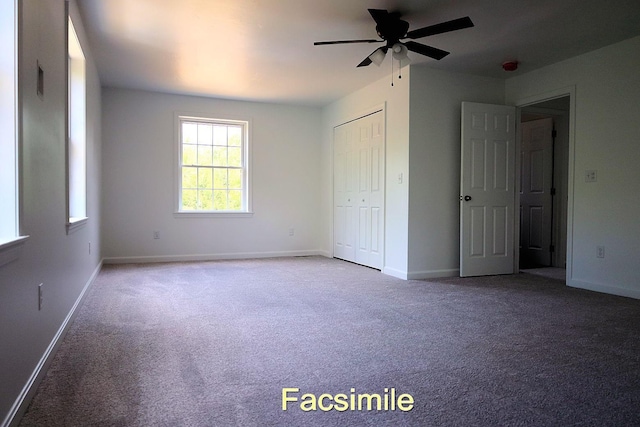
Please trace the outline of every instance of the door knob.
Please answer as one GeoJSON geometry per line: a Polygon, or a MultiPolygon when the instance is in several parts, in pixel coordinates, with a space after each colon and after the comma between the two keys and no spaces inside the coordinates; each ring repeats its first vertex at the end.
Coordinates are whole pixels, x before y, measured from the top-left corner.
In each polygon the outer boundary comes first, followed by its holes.
{"type": "Polygon", "coordinates": [[[465,197],[464,195],[464,201],[470,201],[472,199],[471,196],[466,195],[465,197]]]}

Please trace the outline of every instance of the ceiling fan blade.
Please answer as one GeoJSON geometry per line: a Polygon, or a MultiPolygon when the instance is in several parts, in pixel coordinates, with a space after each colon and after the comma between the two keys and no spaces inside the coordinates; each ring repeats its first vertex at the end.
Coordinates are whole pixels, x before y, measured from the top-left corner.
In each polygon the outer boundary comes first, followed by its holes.
{"type": "Polygon", "coordinates": [[[407,33],[406,38],[416,39],[437,34],[439,34],[475,26],[469,17],[465,17],[433,25],[410,31],[407,33]]]}
{"type": "Polygon", "coordinates": [[[326,45],[341,44],[362,43],[368,43],[383,42],[383,40],[368,39],[365,39],[361,40],[348,40],[328,41],[314,42],[314,45],[326,45]]]}
{"type": "Polygon", "coordinates": [[[370,65],[372,62],[372,60],[368,57],[366,57],[362,62],[357,65],[357,67],[362,67],[370,65]]]}
{"type": "Polygon", "coordinates": [[[439,60],[446,56],[451,52],[449,52],[429,46],[417,42],[409,41],[403,44],[411,51],[430,57],[434,59],[439,60]]]}
{"type": "Polygon", "coordinates": [[[388,17],[389,17],[389,13],[387,10],[377,9],[368,9],[369,12],[376,23],[376,24],[380,24],[387,21],[388,17]]]}

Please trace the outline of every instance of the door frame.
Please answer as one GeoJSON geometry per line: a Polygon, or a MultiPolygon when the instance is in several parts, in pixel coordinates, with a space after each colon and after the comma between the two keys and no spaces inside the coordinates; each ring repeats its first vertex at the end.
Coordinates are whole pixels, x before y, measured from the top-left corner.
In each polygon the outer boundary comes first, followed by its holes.
{"type": "Polygon", "coordinates": [[[386,189],[387,185],[386,178],[386,171],[387,167],[386,158],[387,126],[386,101],[342,118],[335,121],[331,128],[330,160],[331,168],[330,180],[331,190],[331,208],[330,221],[331,243],[330,257],[335,259],[335,217],[334,213],[335,199],[334,183],[335,177],[335,164],[334,160],[335,136],[335,128],[382,111],[382,116],[384,132],[382,145],[383,167],[382,204],[383,216],[384,220],[382,226],[383,243],[381,252],[382,262],[381,272],[386,264],[386,224],[387,218],[386,213],[386,189]]]}
{"type": "MultiPolygon", "coordinates": [[[[568,182],[567,189],[566,252],[566,282],[568,285],[572,277],[573,220],[574,200],[575,162],[575,118],[576,86],[570,86],[516,100],[515,102],[516,110],[516,124],[517,128],[516,135],[516,188],[520,188],[520,177],[521,171],[520,156],[521,144],[520,127],[521,113],[523,108],[561,97],[569,97],[569,122],[567,176],[568,182]]],[[[514,272],[519,272],[520,266],[519,252],[520,240],[520,231],[519,210],[514,211],[514,256],[514,272]]],[[[520,206],[520,193],[516,191],[516,206],[520,206]]]]}

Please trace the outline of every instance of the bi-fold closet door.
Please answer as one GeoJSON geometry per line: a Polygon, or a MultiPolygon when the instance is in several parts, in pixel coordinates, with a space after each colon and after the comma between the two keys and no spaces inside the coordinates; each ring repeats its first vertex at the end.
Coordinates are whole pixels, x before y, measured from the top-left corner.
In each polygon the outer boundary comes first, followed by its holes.
{"type": "Polygon", "coordinates": [[[334,128],[334,257],[379,269],[383,268],[384,208],[384,115],[382,110],[334,128]]]}

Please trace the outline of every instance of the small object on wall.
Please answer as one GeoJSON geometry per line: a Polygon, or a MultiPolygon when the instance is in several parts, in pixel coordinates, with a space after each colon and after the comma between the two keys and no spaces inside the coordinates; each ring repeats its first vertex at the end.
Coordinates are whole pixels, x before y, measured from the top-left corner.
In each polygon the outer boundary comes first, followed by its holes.
{"type": "Polygon", "coordinates": [[[39,311],[42,310],[43,304],[43,283],[40,283],[38,286],[38,309],[39,311]]]}
{"type": "Polygon", "coordinates": [[[37,64],[37,94],[40,99],[43,100],[44,96],[44,72],[42,68],[39,63],[38,61],[37,64]]]}
{"type": "Polygon", "coordinates": [[[585,173],[585,182],[589,183],[593,182],[597,182],[597,171],[595,170],[587,170],[585,173]]]}
{"type": "Polygon", "coordinates": [[[506,71],[513,72],[511,71],[516,71],[518,68],[518,61],[507,61],[502,64],[502,68],[506,71]]]}

